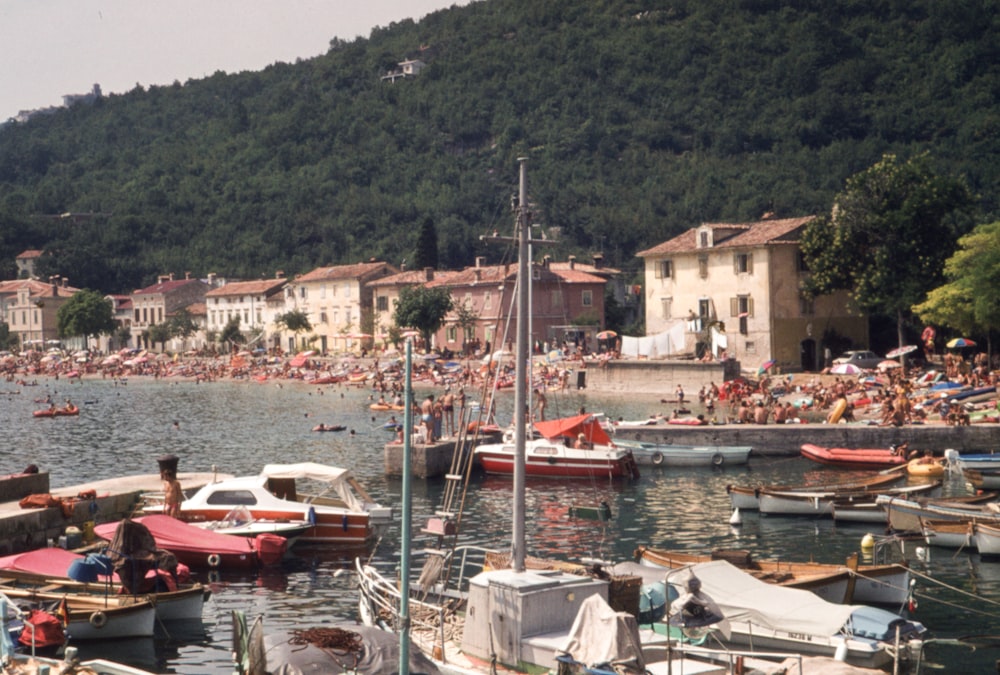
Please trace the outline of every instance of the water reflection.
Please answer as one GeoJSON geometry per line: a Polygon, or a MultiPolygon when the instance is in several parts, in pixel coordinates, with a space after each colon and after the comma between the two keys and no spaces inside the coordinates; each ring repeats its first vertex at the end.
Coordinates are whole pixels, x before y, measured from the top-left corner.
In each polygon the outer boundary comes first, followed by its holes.
{"type": "MultiPolygon", "coordinates": [[[[24,394],[0,397],[0,424],[16,442],[0,458],[0,474],[19,471],[32,462],[49,471],[54,488],[122,475],[154,473],[158,454],[178,454],[182,471],[218,471],[237,475],[254,474],[267,462],[315,461],[352,468],[377,501],[399,505],[401,481],[384,476],[383,444],[391,439],[382,426],[391,413],[371,413],[367,391],[337,386],[321,389],[250,382],[202,384],[131,380],[126,387],[101,380],[77,384],[49,381],[24,394]],[[81,416],[39,420],[30,414],[45,393],[82,404],[81,416]],[[355,433],[315,433],[310,430],[319,422],[345,425],[355,433]]],[[[818,467],[800,458],[753,458],[746,467],[645,469],[639,481],[529,480],[527,486],[528,554],[546,556],[627,559],[639,545],[707,551],[713,548],[743,548],[762,558],[839,561],[859,548],[860,538],[872,527],[835,525],[833,521],[744,515],[742,527],[731,527],[727,483],[817,483],[848,474],[818,467]],[[570,517],[569,507],[602,503],[609,504],[614,518],[608,522],[570,517]]],[[[109,655],[158,672],[231,674],[229,622],[232,609],[265,615],[265,626],[281,631],[324,619],[352,619],[357,611],[351,555],[323,549],[297,549],[281,566],[250,577],[221,576],[206,607],[202,624],[192,636],[173,629],[168,637],[109,645],[84,645],[84,655],[109,655]]],[[[1000,612],[989,603],[1000,600],[1000,563],[934,548],[930,560],[915,569],[956,589],[939,588],[921,580],[918,617],[940,636],[1000,631],[1000,612]]],[[[470,486],[462,526],[463,540],[507,549],[511,524],[511,479],[477,475],[470,486]]],[[[658,411],[654,398],[601,399],[572,392],[548,397],[552,415],[574,414],[581,406],[634,420],[658,411]]],[[[439,506],[444,480],[417,480],[412,487],[415,532],[439,506]]],[[[382,567],[392,569],[400,559],[398,522],[367,553],[382,567]]],[[[986,650],[962,662],[968,671],[993,662],[986,650]]],[[[510,419],[510,397],[498,401],[500,420],[510,419]]],[[[946,486],[951,492],[965,489],[959,477],[946,486]]],[[[417,546],[428,544],[417,535],[417,546]]]]}

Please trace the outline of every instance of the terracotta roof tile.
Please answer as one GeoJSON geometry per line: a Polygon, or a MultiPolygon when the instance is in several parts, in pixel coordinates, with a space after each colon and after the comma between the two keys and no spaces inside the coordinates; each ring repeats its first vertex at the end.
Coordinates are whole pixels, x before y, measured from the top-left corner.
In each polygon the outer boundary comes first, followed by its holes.
{"type": "Polygon", "coordinates": [[[134,291],[132,295],[162,294],[169,293],[189,284],[195,284],[204,283],[197,279],[179,279],[160,282],[142,289],[134,291]]]}
{"type": "Polygon", "coordinates": [[[317,268],[296,278],[295,282],[306,282],[351,279],[362,279],[383,269],[392,272],[396,270],[384,262],[369,262],[347,265],[343,265],[317,268]]]}
{"type": "MultiPolygon", "coordinates": [[[[814,215],[795,218],[767,220],[748,223],[707,223],[703,225],[721,233],[729,233],[723,239],[714,241],[713,249],[724,248],[751,247],[792,243],[798,240],[798,230],[816,217],[814,215]]],[[[692,228],[681,234],[654,247],[637,253],[636,257],[649,257],[675,253],[693,252],[697,250],[697,228],[692,228]]]]}
{"type": "Polygon", "coordinates": [[[263,280],[243,281],[230,282],[221,287],[212,289],[206,293],[206,297],[221,297],[237,295],[249,295],[270,294],[278,291],[289,282],[285,279],[267,279],[263,280]]]}

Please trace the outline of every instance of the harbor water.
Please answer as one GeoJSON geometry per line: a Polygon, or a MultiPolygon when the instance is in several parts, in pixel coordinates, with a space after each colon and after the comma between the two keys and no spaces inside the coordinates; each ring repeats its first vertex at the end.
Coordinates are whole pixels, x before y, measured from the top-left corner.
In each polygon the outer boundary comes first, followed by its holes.
{"type": "MultiPolygon", "coordinates": [[[[124,384],[106,380],[67,381],[39,378],[37,386],[0,385],[0,423],[7,439],[0,463],[0,474],[18,472],[31,463],[51,473],[51,486],[83,485],[92,480],[157,472],[156,457],[170,453],[180,457],[180,471],[217,471],[237,475],[256,474],[265,463],[312,461],[350,468],[379,502],[399,507],[401,481],[384,475],[383,447],[393,436],[382,427],[391,413],[372,413],[368,390],[339,385],[312,387],[299,383],[240,381],[201,383],[134,378],[124,384]],[[82,409],[79,416],[37,419],[30,414],[48,393],[59,403],[68,398],[82,409]],[[346,425],[345,432],[315,433],[310,430],[319,423],[346,425]]],[[[859,547],[865,533],[882,534],[877,526],[835,526],[833,521],[742,514],[742,525],[731,525],[727,483],[795,483],[838,473],[797,457],[753,457],[747,467],[648,469],[635,481],[528,480],[526,529],[529,555],[575,560],[586,558],[625,560],[641,545],[706,552],[716,548],[746,549],[756,557],[841,562],[859,547]],[[614,518],[606,522],[570,518],[570,507],[595,505],[608,502],[614,518]]],[[[281,566],[246,577],[222,576],[211,581],[213,591],[200,625],[170,625],[157,638],[79,645],[82,657],[105,656],[161,673],[232,673],[230,611],[264,616],[265,630],[308,628],[355,619],[357,606],[351,556],[328,550],[295,550],[281,566]]],[[[905,542],[903,549],[917,576],[917,607],[912,616],[925,624],[936,638],[1000,634],[1000,561],[981,560],[977,554],[929,548],[918,542],[905,542]]],[[[464,541],[504,549],[510,545],[511,479],[476,475],[470,487],[462,524],[464,541]]],[[[654,396],[600,397],[571,392],[548,394],[548,417],[574,414],[580,407],[631,420],[666,411],[654,396]]],[[[994,672],[1000,652],[984,643],[978,648],[930,646],[925,656],[948,672],[994,672]]],[[[412,490],[415,532],[439,506],[444,480],[417,480],[412,490]]],[[[370,551],[372,561],[390,571],[400,558],[398,519],[370,551]]],[[[500,422],[509,421],[511,401],[503,397],[497,402],[500,422]]],[[[946,489],[957,493],[965,488],[960,477],[952,477],[946,489]]]]}

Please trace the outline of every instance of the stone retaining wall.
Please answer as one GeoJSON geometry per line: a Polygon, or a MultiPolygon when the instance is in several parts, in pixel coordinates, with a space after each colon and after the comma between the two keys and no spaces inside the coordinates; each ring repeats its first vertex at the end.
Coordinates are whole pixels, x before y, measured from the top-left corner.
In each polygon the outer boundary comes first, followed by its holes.
{"type": "Polygon", "coordinates": [[[667,399],[672,398],[678,384],[682,386],[688,399],[692,398],[701,387],[713,382],[720,386],[724,381],[734,379],[740,375],[740,364],[736,361],[702,363],[697,361],[668,360],[664,361],[644,360],[612,360],[603,365],[589,364],[585,369],[574,363],[570,364],[574,371],[570,379],[570,388],[577,389],[581,379],[587,391],[598,393],[605,392],[655,394],[667,399]]]}

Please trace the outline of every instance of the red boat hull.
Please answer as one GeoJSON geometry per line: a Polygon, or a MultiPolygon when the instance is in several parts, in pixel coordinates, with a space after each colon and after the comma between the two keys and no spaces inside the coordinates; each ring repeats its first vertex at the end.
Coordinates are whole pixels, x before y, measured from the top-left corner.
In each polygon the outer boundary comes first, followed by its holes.
{"type": "Polygon", "coordinates": [[[892,448],[860,448],[856,449],[838,448],[828,448],[809,444],[805,444],[800,447],[802,456],[819,463],[843,468],[860,469],[883,469],[906,464],[906,458],[900,455],[896,455],[892,448]]]}
{"type": "MultiPolygon", "coordinates": [[[[526,462],[526,476],[577,478],[612,477],[633,477],[633,468],[630,464],[630,456],[617,459],[596,458],[591,460],[552,458],[546,460],[535,458],[528,458],[526,462]]],[[[487,473],[498,474],[513,474],[514,466],[512,458],[508,455],[502,454],[483,453],[478,456],[482,466],[487,473]]]]}

